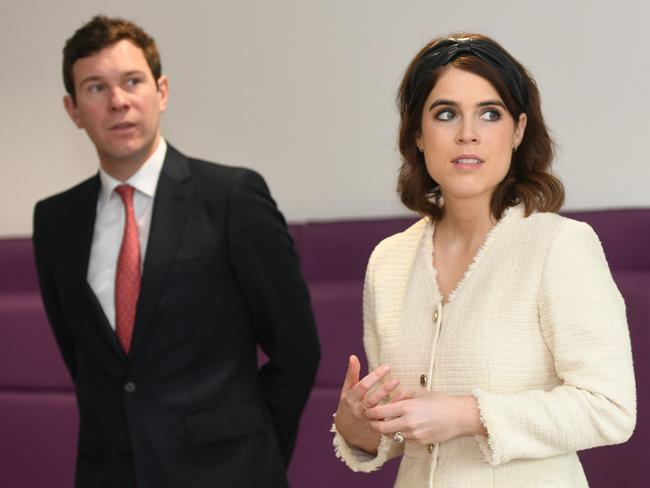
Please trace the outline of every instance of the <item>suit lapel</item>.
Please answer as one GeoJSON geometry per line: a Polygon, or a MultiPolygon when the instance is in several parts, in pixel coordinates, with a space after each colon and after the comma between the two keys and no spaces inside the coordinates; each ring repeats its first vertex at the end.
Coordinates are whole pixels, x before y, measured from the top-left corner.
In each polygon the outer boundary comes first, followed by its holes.
{"type": "Polygon", "coordinates": [[[187,159],[169,144],[156,190],[150,231],[143,269],[141,290],[136,312],[136,317],[130,353],[130,358],[135,355],[151,322],[153,313],[170,267],[173,261],[187,214],[193,190],[187,159]]]}
{"type": "Polygon", "coordinates": [[[114,333],[96,296],[87,281],[87,274],[95,222],[98,195],[101,184],[98,175],[89,180],[87,184],[80,189],[79,195],[69,213],[74,224],[70,226],[71,232],[67,254],[60,272],[64,275],[69,273],[69,277],[61,279],[73,283],[73,289],[79,298],[79,306],[83,308],[84,313],[90,318],[89,322],[96,328],[98,333],[109,343],[114,351],[123,361],[127,359],[114,333]]]}
{"type": "Polygon", "coordinates": [[[86,281],[86,278],[96,215],[97,201],[100,185],[99,177],[96,174],[81,190],[79,196],[73,203],[74,208],[69,209],[72,225],[70,226],[71,232],[68,250],[68,270],[76,282],[86,281]]]}

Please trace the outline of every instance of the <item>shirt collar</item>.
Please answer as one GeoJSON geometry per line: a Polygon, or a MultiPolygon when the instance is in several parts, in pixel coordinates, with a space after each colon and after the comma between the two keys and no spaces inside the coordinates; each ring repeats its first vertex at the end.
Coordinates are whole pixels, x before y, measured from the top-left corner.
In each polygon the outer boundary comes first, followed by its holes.
{"type": "Polygon", "coordinates": [[[99,174],[101,185],[101,189],[99,199],[100,206],[105,205],[111,197],[116,187],[122,184],[127,184],[135,188],[135,190],[151,198],[154,197],[157,184],[166,154],[167,146],[166,141],[161,137],[157,147],[147,161],[129,178],[123,182],[112,177],[100,167],[99,174]]]}

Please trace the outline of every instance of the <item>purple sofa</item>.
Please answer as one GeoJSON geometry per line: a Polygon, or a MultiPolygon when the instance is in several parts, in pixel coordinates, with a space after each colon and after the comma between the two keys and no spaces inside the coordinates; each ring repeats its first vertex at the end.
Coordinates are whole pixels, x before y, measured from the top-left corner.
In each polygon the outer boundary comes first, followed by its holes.
{"type": "MultiPolygon", "coordinates": [[[[0,486],[8,488],[66,488],[72,486],[78,417],[72,387],[47,324],[38,292],[30,239],[0,240],[0,486]]],[[[386,488],[392,486],[398,463],[394,459],[375,474],[352,473],[334,456],[329,431],[349,353],[362,355],[361,324],[362,281],[367,259],[374,245],[384,237],[404,229],[413,219],[396,219],[310,223],[290,226],[310,290],[322,344],[322,360],[316,383],[301,423],[301,428],[289,473],[291,487],[386,488]]],[[[592,488],[650,486],[650,474],[645,465],[650,458],[650,255],[650,209],[579,212],[568,216],[589,222],[599,234],[615,279],[626,301],[634,355],[638,398],[638,418],[636,432],[627,444],[584,451],[580,454],[592,488]]]]}

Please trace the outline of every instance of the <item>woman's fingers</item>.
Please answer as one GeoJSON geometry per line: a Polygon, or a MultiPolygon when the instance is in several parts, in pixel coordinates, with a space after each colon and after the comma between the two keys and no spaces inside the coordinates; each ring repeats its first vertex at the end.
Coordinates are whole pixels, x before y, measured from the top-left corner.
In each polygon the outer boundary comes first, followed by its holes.
{"type": "Polygon", "coordinates": [[[385,398],[387,398],[393,390],[399,383],[395,378],[387,379],[386,376],[390,370],[389,365],[381,365],[360,380],[359,381],[360,365],[358,357],[352,354],[349,358],[348,366],[341,392],[341,401],[353,409],[359,416],[366,410],[375,406],[385,398]]]}
{"type": "Polygon", "coordinates": [[[344,392],[350,389],[354,386],[359,382],[360,364],[359,359],[354,355],[349,356],[349,361],[343,386],[342,387],[342,391],[344,392]]]}
{"type": "Polygon", "coordinates": [[[403,391],[398,391],[397,393],[393,392],[393,396],[392,394],[390,398],[390,403],[394,403],[411,398],[413,397],[407,393],[403,391]]]}
{"type": "Polygon", "coordinates": [[[369,422],[372,429],[381,434],[387,435],[391,435],[396,432],[401,432],[406,439],[408,429],[408,425],[400,418],[385,420],[376,420],[369,422]]]}
{"type": "Polygon", "coordinates": [[[390,399],[390,395],[399,384],[399,380],[396,378],[388,378],[383,381],[380,386],[375,389],[368,392],[362,400],[365,409],[369,409],[376,406],[385,399],[390,399]]]}
{"type": "Polygon", "coordinates": [[[383,405],[379,405],[375,407],[369,409],[365,411],[365,417],[371,420],[381,420],[400,417],[404,414],[404,402],[394,402],[383,405]]]}
{"type": "Polygon", "coordinates": [[[343,391],[350,402],[360,402],[365,396],[368,391],[388,373],[390,369],[388,365],[382,365],[374,370],[363,378],[350,388],[343,391]]]}
{"type": "Polygon", "coordinates": [[[389,365],[381,365],[363,378],[353,388],[350,392],[355,400],[361,401],[372,388],[386,376],[390,370],[389,365]]]}

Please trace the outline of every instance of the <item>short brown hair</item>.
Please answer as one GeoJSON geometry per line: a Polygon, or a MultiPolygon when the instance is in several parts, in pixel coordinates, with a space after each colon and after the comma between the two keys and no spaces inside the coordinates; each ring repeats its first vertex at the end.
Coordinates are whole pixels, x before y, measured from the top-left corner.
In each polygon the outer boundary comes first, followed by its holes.
{"type": "Polygon", "coordinates": [[[141,49],[155,80],[159,79],[161,75],[161,66],[160,57],[154,39],[145,32],[142,28],[130,21],[120,18],[97,15],[75,32],[72,37],[67,40],[63,50],[63,78],[65,87],[70,96],[75,100],[75,89],[72,69],[74,64],[77,60],[91,55],[121,40],[126,39],[132,42],[141,49]]]}
{"type": "Polygon", "coordinates": [[[465,52],[458,55],[447,64],[480,76],[492,84],[499,94],[516,123],[522,113],[526,113],[528,119],[523,139],[513,155],[509,171],[494,191],[491,201],[491,212],[498,220],[506,208],[522,203],[527,216],[534,211],[545,211],[558,212],[564,200],[564,189],[561,181],[549,172],[554,155],[554,144],[544,123],[540,102],[540,96],[535,81],[525,68],[497,43],[488,37],[477,34],[456,33],[448,37],[437,38],[424,46],[411,62],[406,70],[398,92],[398,103],[400,114],[399,145],[402,161],[398,181],[398,192],[403,203],[409,208],[435,221],[440,219],[443,214],[440,188],[427,171],[423,155],[417,147],[416,140],[420,134],[422,114],[425,102],[445,66],[440,66],[432,71],[421,68],[423,60],[443,42],[448,43],[450,39],[468,39],[490,44],[489,49],[498,49],[503,59],[518,71],[517,76],[522,83],[526,97],[523,105],[519,100],[513,80],[503,75],[503,69],[483,57],[465,52]]]}

